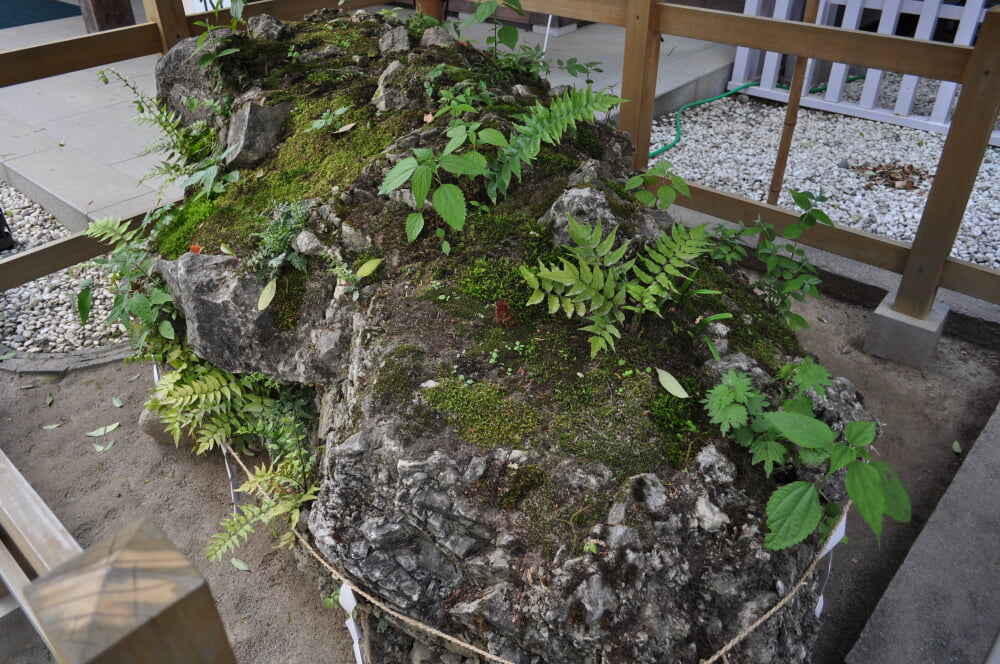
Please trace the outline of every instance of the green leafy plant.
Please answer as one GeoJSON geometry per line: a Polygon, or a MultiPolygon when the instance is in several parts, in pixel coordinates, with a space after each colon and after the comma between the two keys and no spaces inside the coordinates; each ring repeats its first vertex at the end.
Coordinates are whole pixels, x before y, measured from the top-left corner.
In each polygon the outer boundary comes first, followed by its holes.
{"type": "Polygon", "coordinates": [[[322,130],[333,125],[335,133],[341,133],[354,127],[356,123],[344,124],[341,120],[342,116],[350,110],[351,106],[342,106],[334,110],[327,110],[316,120],[311,123],[305,132],[313,132],[322,130]]]}
{"type": "Polygon", "coordinates": [[[225,180],[234,181],[237,175],[228,174],[221,181],[218,172],[218,164],[225,156],[219,145],[215,131],[203,120],[186,125],[179,115],[166,109],[164,104],[150,97],[138,87],[135,82],[113,69],[103,69],[98,72],[99,79],[105,84],[109,84],[112,78],[116,79],[132,93],[138,123],[158,128],[163,136],[144,150],[142,154],[161,153],[164,159],[142,178],[165,177],[164,187],[179,178],[192,178],[183,186],[189,186],[198,182],[207,183],[210,191],[203,194],[215,194],[221,192],[217,185],[224,186],[225,180]],[[216,169],[209,175],[202,174],[195,179],[195,175],[203,172],[214,165],[216,169]]]}
{"type": "Polygon", "coordinates": [[[664,210],[668,209],[675,201],[678,193],[690,198],[690,191],[685,181],[673,172],[671,163],[663,159],[645,172],[631,177],[626,183],[626,190],[634,191],[637,200],[648,207],[653,207],[664,210]],[[655,188],[655,193],[651,190],[655,188]]]}
{"type": "Polygon", "coordinates": [[[827,214],[815,205],[829,200],[821,194],[790,190],[793,199],[802,212],[795,222],[783,228],[779,237],[773,225],[757,219],[754,225],[747,227],[741,222],[734,228],[718,226],[712,230],[715,241],[712,251],[712,257],[728,264],[741,260],[747,256],[747,248],[739,241],[743,238],[758,238],[756,256],[763,266],[763,271],[754,285],[761,293],[767,303],[782,315],[791,329],[808,328],[807,321],[791,310],[793,301],[804,301],[806,297],[819,298],[818,286],[821,282],[817,270],[797,240],[805,232],[817,224],[834,225],[827,214]]]}
{"type": "Polygon", "coordinates": [[[292,248],[293,242],[305,227],[307,220],[306,209],[301,203],[277,203],[270,209],[265,229],[254,236],[259,240],[257,251],[247,260],[246,266],[249,271],[254,272],[258,281],[266,283],[258,302],[258,310],[264,310],[269,306],[276,292],[278,275],[287,264],[303,272],[307,270],[307,257],[292,248]]]}
{"type": "MultiPolygon", "coordinates": [[[[127,330],[133,349],[141,351],[151,344],[157,347],[168,345],[175,340],[174,322],[178,316],[168,289],[153,272],[156,257],[147,251],[141,243],[145,228],[153,223],[156,214],[151,212],[143,226],[132,228],[127,222],[113,219],[103,219],[92,222],[84,232],[87,236],[112,245],[113,249],[108,257],[95,260],[96,264],[110,275],[114,298],[107,320],[107,324],[119,323],[127,330]]],[[[81,286],[77,298],[78,310],[83,324],[87,323],[92,301],[91,284],[88,279],[81,286]]]]}
{"type": "Polygon", "coordinates": [[[872,460],[869,448],[876,435],[876,423],[860,421],[848,423],[841,435],[814,416],[809,390],[821,395],[831,383],[827,370],[808,358],[794,365],[786,365],[778,375],[785,381],[778,409],[770,409],[768,399],[755,387],[745,372],[727,371],[719,384],[710,390],[703,402],[712,422],[719,425],[721,432],[751,451],[753,463],[761,463],[769,477],[777,466],[794,465],[827,466],[827,471],[817,482],[797,481],[779,487],[769,499],[766,510],[768,532],[765,536],[765,545],[774,551],[799,543],[818,529],[827,534],[839,516],[839,505],[830,501],[825,510],[821,503],[822,487],[833,473],[846,468],[845,483],[849,494],[865,521],[880,540],[884,515],[904,523],[910,519],[910,501],[897,475],[884,462],[872,460]]]}
{"type": "MultiPolygon", "coordinates": [[[[457,177],[486,175],[486,158],[474,149],[464,154],[455,154],[468,141],[474,146],[480,143],[489,143],[504,139],[502,134],[495,129],[481,128],[480,122],[452,126],[446,133],[450,140],[439,155],[427,148],[415,148],[412,155],[399,161],[386,176],[380,188],[379,194],[385,195],[409,183],[414,197],[415,211],[408,215],[405,226],[406,235],[409,242],[415,241],[425,227],[424,205],[429,195],[433,209],[453,230],[460,231],[464,228],[467,215],[466,196],[456,184],[442,181],[446,173],[457,177]]],[[[446,244],[441,247],[447,254],[450,249],[446,244]]]]}
{"type": "Polygon", "coordinates": [[[366,278],[375,272],[381,264],[383,259],[377,258],[368,260],[359,267],[356,272],[352,271],[348,266],[343,263],[338,261],[332,256],[326,257],[330,263],[330,267],[329,271],[341,279],[347,287],[346,292],[351,295],[354,300],[359,299],[359,292],[358,287],[362,279],[366,278]]]}
{"type": "Polygon", "coordinates": [[[587,62],[580,62],[574,57],[568,58],[565,62],[561,59],[557,59],[557,67],[575,78],[582,74],[585,78],[585,83],[589,86],[593,86],[594,82],[593,77],[593,73],[603,73],[603,69],[600,66],[600,62],[593,61],[587,62]]]}
{"type": "Polygon", "coordinates": [[[518,269],[533,292],[527,303],[529,307],[546,301],[550,315],[562,311],[568,318],[577,316],[590,322],[580,330],[590,333],[591,358],[608,349],[614,350],[615,340],[620,338],[627,311],[635,312],[637,317],[645,313],[660,315],[665,303],[682,293],[677,283],[690,280],[691,262],[707,250],[705,226],[688,229],[681,224],[674,224],[668,232],[664,231],[654,243],[639,250],[633,258],[625,260],[630,245],[624,243],[616,247],[617,226],[605,236],[600,222],[589,228],[569,217],[569,232],[574,244],[566,249],[568,256],[560,258],[561,264],[539,264],[537,268],[522,266],[518,269]]]}
{"type": "MultiPolygon", "coordinates": [[[[197,62],[199,67],[206,68],[212,65],[216,60],[239,52],[241,49],[231,46],[225,46],[231,42],[229,32],[220,37],[218,32],[221,27],[226,27],[235,32],[243,22],[243,13],[248,0],[231,0],[229,10],[231,20],[229,26],[222,26],[204,21],[199,21],[194,24],[205,29],[199,36],[193,56],[200,54],[197,62]],[[219,39],[223,40],[222,48],[216,51],[204,51],[211,39],[219,39]]],[[[213,11],[216,22],[218,22],[223,6],[222,0],[216,0],[213,4],[213,11]]]]}
{"type": "Polygon", "coordinates": [[[543,142],[557,145],[568,130],[575,129],[578,122],[592,122],[595,114],[608,112],[623,100],[606,92],[585,88],[570,88],[550,103],[548,108],[537,102],[527,114],[521,115],[514,134],[500,146],[495,161],[490,164],[487,191],[493,203],[506,194],[513,176],[521,180],[522,165],[533,161],[537,156],[543,142]]]}

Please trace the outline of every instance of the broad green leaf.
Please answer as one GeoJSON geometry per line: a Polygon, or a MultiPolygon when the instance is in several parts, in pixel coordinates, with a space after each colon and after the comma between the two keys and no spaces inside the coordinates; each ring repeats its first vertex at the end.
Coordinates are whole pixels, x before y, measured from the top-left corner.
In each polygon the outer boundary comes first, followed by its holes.
{"type": "Polygon", "coordinates": [[[897,474],[885,463],[876,461],[871,463],[882,476],[885,499],[885,513],[898,522],[903,523],[909,522],[911,518],[911,505],[908,495],[897,474]]]}
{"type": "MultiPolygon", "coordinates": [[[[752,463],[764,463],[766,477],[769,477],[773,471],[774,465],[784,463],[788,457],[788,450],[783,444],[769,437],[762,437],[751,443],[750,448],[752,455],[752,463]]],[[[740,431],[747,431],[746,426],[740,431]]]]}
{"type": "Polygon", "coordinates": [[[658,379],[661,386],[674,396],[678,398],[685,399],[690,396],[683,387],[672,374],[664,370],[656,368],[658,379]]]}
{"type": "Polygon", "coordinates": [[[798,481],[778,488],[769,499],[766,510],[768,532],[765,537],[765,544],[768,549],[779,550],[787,548],[801,541],[814,532],[822,517],[823,511],[816,488],[810,482],[798,481]]]}
{"type": "Polygon", "coordinates": [[[118,397],[114,396],[111,401],[112,401],[112,405],[116,408],[122,408],[123,404],[122,400],[118,397]]]}
{"type": "Polygon", "coordinates": [[[398,162],[385,177],[379,190],[379,195],[385,195],[394,190],[400,187],[408,181],[418,165],[416,158],[412,157],[407,157],[398,162]]]}
{"type": "Polygon", "coordinates": [[[691,198],[690,190],[687,184],[682,177],[681,177],[672,173],[670,177],[672,186],[677,192],[689,198],[691,198]]]}
{"type": "Polygon", "coordinates": [[[234,251],[225,243],[221,243],[219,248],[222,253],[228,255],[235,255],[234,251]]]}
{"type": "Polygon", "coordinates": [[[802,192],[790,189],[789,192],[797,206],[804,210],[808,210],[812,208],[812,203],[810,194],[807,192],[802,192]]]}
{"type": "Polygon", "coordinates": [[[955,440],[952,444],[952,449],[955,454],[962,455],[963,449],[959,441],[955,440]]]}
{"type": "Polygon", "coordinates": [[[263,311],[271,304],[276,294],[277,282],[277,278],[273,278],[264,287],[258,299],[257,306],[258,311],[263,311]]]}
{"type": "Polygon", "coordinates": [[[150,291],[149,295],[150,303],[153,305],[161,305],[172,301],[172,297],[167,289],[155,288],[150,291]]]}
{"type": "Polygon", "coordinates": [[[784,437],[795,444],[808,449],[821,449],[828,448],[834,441],[836,436],[826,424],[814,418],[795,413],[779,411],[764,414],[767,422],[784,437]]]}
{"type": "Polygon", "coordinates": [[[463,155],[447,154],[441,156],[439,164],[441,168],[450,173],[457,175],[471,175],[469,176],[481,175],[487,172],[485,168],[481,167],[477,162],[467,158],[463,155]]]}
{"type": "Polygon", "coordinates": [[[532,271],[526,265],[520,265],[519,271],[528,286],[534,290],[540,288],[537,279],[532,271]]]}
{"type": "Polygon", "coordinates": [[[231,564],[238,570],[248,572],[246,571],[250,571],[250,567],[244,562],[238,558],[232,557],[231,560],[231,564]]]}
{"type": "Polygon", "coordinates": [[[405,230],[408,242],[413,243],[423,230],[425,222],[422,212],[419,211],[408,214],[405,224],[405,230]]]}
{"type": "Polygon", "coordinates": [[[362,279],[374,273],[384,259],[379,258],[377,259],[371,259],[365,262],[357,271],[356,275],[358,279],[362,279]]]}
{"type": "Polygon", "coordinates": [[[79,313],[81,324],[85,326],[88,322],[90,313],[92,309],[93,299],[92,289],[89,284],[82,288],[77,294],[77,309],[79,313]]]}
{"type": "Polygon", "coordinates": [[[420,210],[426,199],[429,192],[433,177],[433,167],[428,164],[422,164],[413,171],[411,182],[411,189],[415,199],[416,209],[420,210]]]}
{"type": "Polygon", "coordinates": [[[526,306],[529,306],[541,303],[545,298],[545,294],[539,289],[535,289],[529,299],[526,303],[526,306]]]}
{"type": "Polygon", "coordinates": [[[490,128],[486,128],[478,131],[478,142],[499,147],[507,147],[509,143],[505,135],[501,132],[495,129],[490,128]]]}
{"type": "Polygon", "coordinates": [[[119,421],[114,423],[101,427],[85,434],[86,436],[91,437],[100,437],[105,435],[110,432],[116,430],[120,425],[119,421]]]}
{"type": "Polygon", "coordinates": [[[11,359],[15,357],[16,353],[12,351],[11,351],[4,354],[0,355],[0,361],[3,361],[11,359]]]}
{"type": "Polygon", "coordinates": [[[62,426],[62,423],[52,423],[54,424],[50,424],[44,425],[43,424],[42,429],[47,430],[53,430],[62,426]]]}
{"type": "Polygon", "coordinates": [[[676,199],[677,193],[671,188],[667,186],[660,186],[657,192],[657,197],[660,209],[666,210],[673,204],[676,199]]]}
{"type": "Polygon", "coordinates": [[[131,297],[128,302],[127,311],[149,325],[155,321],[156,316],[153,312],[151,303],[149,299],[146,295],[140,293],[131,297]]]}
{"type": "Polygon", "coordinates": [[[115,445],[116,441],[112,439],[105,444],[92,443],[94,450],[99,453],[107,451],[111,449],[115,445]]]}
{"type": "Polygon", "coordinates": [[[875,534],[879,543],[882,529],[882,518],[886,508],[884,481],[881,472],[871,464],[860,461],[854,461],[847,466],[848,470],[845,482],[848,493],[858,509],[861,515],[875,534]]]}
{"type": "Polygon", "coordinates": [[[458,186],[448,183],[440,186],[435,190],[432,199],[432,204],[439,215],[453,228],[459,231],[463,229],[466,217],[466,204],[464,195],[458,186]]]}
{"type": "Polygon", "coordinates": [[[158,327],[158,331],[161,336],[166,339],[170,340],[174,340],[176,335],[172,323],[168,320],[164,320],[159,323],[158,327]]]}
{"type": "Polygon", "coordinates": [[[829,472],[832,473],[846,466],[857,458],[857,451],[848,445],[840,443],[835,443],[832,447],[830,453],[830,465],[829,472]]]}
{"type": "Polygon", "coordinates": [[[866,421],[854,421],[847,424],[845,428],[845,437],[848,443],[854,447],[864,447],[870,445],[874,440],[876,436],[876,426],[874,422],[866,421]]]}
{"type": "Polygon", "coordinates": [[[509,49],[513,51],[517,45],[518,39],[518,31],[514,26],[504,25],[497,30],[497,40],[509,49]]]}
{"type": "Polygon", "coordinates": [[[803,234],[804,230],[799,224],[791,224],[782,230],[782,235],[785,239],[794,240],[798,238],[803,234]]]}

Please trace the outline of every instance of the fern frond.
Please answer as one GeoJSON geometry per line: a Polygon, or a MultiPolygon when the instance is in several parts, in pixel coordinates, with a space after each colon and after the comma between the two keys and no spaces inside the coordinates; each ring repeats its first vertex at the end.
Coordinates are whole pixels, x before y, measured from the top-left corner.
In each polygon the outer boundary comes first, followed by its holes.
{"type": "Polygon", "coordinates": [[[252,504],[245,504],[240,506],[240,512],[226,517],[221,522],[222,532],[217,533],[211,537],[205,551],[206,558],[215,563],[225,554],[232,551],[248,539],[249,535],[254,532],[253,524],[257,522],[263,522],[262,517],[265,511],[262,507],[252,504]]]}

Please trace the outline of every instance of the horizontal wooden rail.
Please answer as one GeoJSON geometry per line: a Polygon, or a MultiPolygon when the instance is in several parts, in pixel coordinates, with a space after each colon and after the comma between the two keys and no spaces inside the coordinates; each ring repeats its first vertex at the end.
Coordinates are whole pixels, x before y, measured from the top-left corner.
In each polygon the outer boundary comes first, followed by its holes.
{"type": "Polygon", "coordinates": [[[84,235],[81,231],[69,236],[7,258],[0,261],[0,292],[29,282],[94,258],[110,251],[112,247],[84,235]]]}
{"type": "Polygon", "coordinates": [[[16,84],[97,66],[105,65],[137,57],[160,53],[160,42],[157,26],[153,23],[144,23],[138,25],[101,32],[65,40],[0,53],[0,87],[16,84]]]}
{"type": "MultiPolygon", "coordinates": [[[[799,238],[803,244],[901,275],[911,251],[907,244],[856,230],[839,227],[834,228],[818,225],[799,238]]],[[[693,197],[677,201],[681,206],[725,220],[751,223],[758,218],[780,230],[796,221],[798,214],[783,208],[699,185],[688,183],[693,197]]],[[[938,286],[1000,305],[1000,271],[948,257],[938,286]]]]}
{"type": "Polygon", "coordinates": [[[949,81],[962,82],[973,49],[968,47],[796,22],[769,18],[748,16],[722,11],[659,3],[655,30],[661,33],[770,51],[778,50],[786,54],[855,65],[949,81]]]}

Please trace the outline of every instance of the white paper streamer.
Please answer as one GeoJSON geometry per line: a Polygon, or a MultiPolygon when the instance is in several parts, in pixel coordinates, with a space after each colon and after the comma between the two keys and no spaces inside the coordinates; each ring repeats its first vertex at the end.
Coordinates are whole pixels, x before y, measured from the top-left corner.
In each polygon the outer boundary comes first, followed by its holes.
{"type": "Polygon", "coordinates": [[[343,609],[347,612],[348,618],[345,622],[346,627],[351,635],[353,642],[353,648],[357,664],[364,664],[360,646],[360,641],[363,636],[359,627],[354,618],[354,610],[357,605],[357,602],[351,587],[345,583],[341,587],[339,591],[339,602],[343,609]]]}
{"type": "Polygon", "coordinates": [[[823,591],[828,580],[832,569],[832,554],[833,550],[842,540],[846,533],[846,527],[847,515],[844,514],[821,551],[820,557],[828,556],[827,565],[820,581],[819,595],[814,613],[816,617],[820,617],[824,607],[824,600],[823,591]]]}

